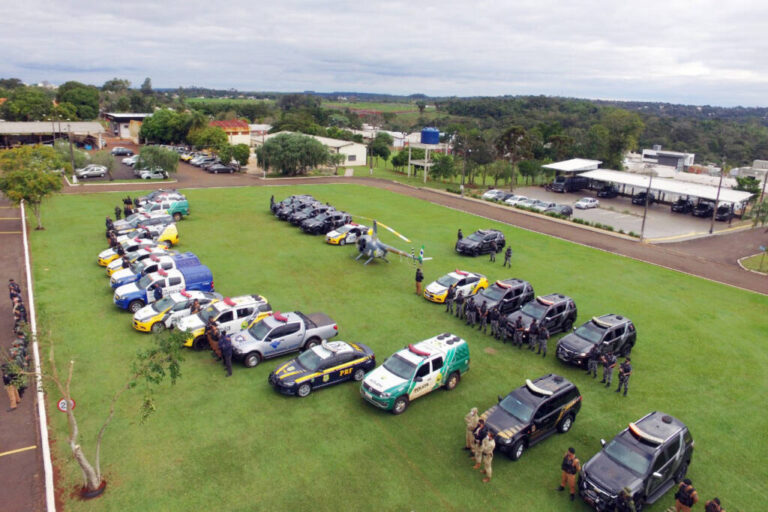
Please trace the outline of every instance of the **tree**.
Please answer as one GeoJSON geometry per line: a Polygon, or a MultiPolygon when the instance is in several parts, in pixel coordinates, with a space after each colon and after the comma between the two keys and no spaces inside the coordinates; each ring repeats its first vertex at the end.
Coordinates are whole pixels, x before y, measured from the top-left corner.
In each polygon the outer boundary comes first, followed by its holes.
{"type": "Polygon", "coordinates": [[[445,179],[450,179],[455,175],[457,171],[453,156],[436,153],[432,159],[433,163],[428,172],[433,177],[437,177],[445,179]]]}
{"type": "Polygon", "coordinates": [[[57,121],[66,120],[77,120],[78,117],[76,108],[72,103],[64,102],[54,106],[50,112],[46,117],[46,120],[53,120],[57,121]]]}
{"type": "Polygon", "coordinates": [[[51,98],[46,92],[38,88],[32,87],[15,88],[2,107],[2,117],[10,121],[36,121],[45,119],[47,115],[51,112],[53,106],[51,98]]]}
{"type": "Polygon", "coordinates": [[[531,182],[535,181],[536,176],[540,174],[542,169],[539,161],[533,160],[523,160],[518,163],[518,169],[521,175],[522,176],[527,179],[527,181],[531,182]]]}
{"type": "Polygon", "coordinates": [[[105,92],[126,92],[130,87],[131,83],[128,79],[123,79],[113,78],[113,79],[106,81],[103,85],[101,89],[105,92]]]}
{"type": "Polygon", "coordinates": [[[401,169],[408,164],[408,154],[407,150],[402,150],[395,154],[392,158],[391,163],[395,169],[401,169]]]}
{"type": "Polygon", "coordinates": [[[43,200],[62,188],[61,178],[52,171],[65,167],[67,164],[53,148],[41,146],[23,146],[0,153],[0,189],[10,201],[18,205],[22,200],[30,206],[37,220],[36,230],[44,230],[41,220],[41,205],[43,200]]]}
{"type": "Polygon", "coordinates": [[[215,126],[203,126],[205,127],[190,130],[186,138],[188,143],[199,149],[206,148],[213,148],[218,147],[228,142],[228,138],[225,131],[221,127],[215,126]]]}
{"type": "Polygon", "coordinates": [[[736,177],[737,185],[733,188],[736,190],[745,191],[749,192],[753,194],[759,194],[761,190],[760,185],[760,181],[753,177],[749,176],[742,177],[736,177]]]}
{"type": "Polygon", "coordinates": [[[112,174],[115,167],[116,162],[114,157],[109,150],[101,150],[91,154],[91,163],[98,165],[102,165],[106,167],[110,182],[114,180],[113,174],[112,174]]]}
{"type": "Polygon", "coordinates": [[[313,138],[298,134],[280,134],[269,139],[258,149],[257,153],[266,171],[270,166],[277,169],[282,174],[290,176],[304,174],[310,169],[329,162],[330,154],[327,148],[321,143],[313,138]]]}
{"type": "Polygon", "coordinates": [[[488,170],[487,171],[489,175],[493,178],[494,182],[494,188],[497,188],[499,180],[503,180],[506,181],[512,177],[512,166],[507,162],[502,160],[498,160],[493,162],[487,166],[488,170]]]}
{"type": "Polygon", "coordinates": [[[250,157],[251,153],[250,147],[246,144],[237,144],[233,146],[232,156],[234,160],[238,162],[242,166],[247,165],[250,157]]]}
{"type": "Polygon", "coordinates": [[[94,119],[98,116],[99,110],[99,92],[96,87],[87,85],[74,81],[70,81],[61,85],[57,92],[57,101],[61,103],[69,103],[74,106],[78,117],[85,120],[94,119]]]}
{"type": "Polygon", "coordinates": [[[426,107],[426,103],[422,100],[420,100],[415,102],[420,114],[424,114],[422,113],[424,112],[426,107]]]}
{"type": "Polygon", "coordinates": [[[72,172],[76,169],[82,168],[89,163],[90,155],[86,152],[75,149],[74,148],[70,154],[70,145],[68,141],[59,139],[54,144],[54,149],[64,163],[63,168],[68,172],[72,172]],[[74,168],[71,168],[71,160],[74,160],[74,168]]]}
{"type": "Polygon", "coordinates": [[[518,162],[532,155],[532,143],[525,129],[520,126],[511,126],[504,131],[497,139],[495,145],[498,156],[508,161],[512,167],[512,176],[510,182],[510,190],[514,190],[515,183],[514,168],[518,162]]]}
{"type": "Polygon", "coordinates": [[[152,95],[153,93],[151,78],[147,77],[142,84],[140,88],[141,93],[146,96],[152,95]]]}
{"type": "Polygon", "coordinates": [[[639,115],[620,109],[611,109],[603,117],[601,124],[606,127],[608,132],[607,147],[607,153],[603,159],[606,167],[621,170],[623,167],[622,163],[627,150],[637,147],[637,139],[644,129],[644,125],[639,115]]]}
{"type": "Polygon", "coordinates": [[[384,158],[385,162],[389,159],[391,152],[390,148],[394,143],[392,136],[384,132],[378,132],[375,138],[369,145],[369,149],[373,157],[379,157],[384,158]]]}
{"type": "Polygon", "coordinates": [[[168,109],[159,109],[152,114],[152,116],[146,118],[142,124],[139,135],[144,140],[165,144],[178,143],[186,140],[193,120],[191,114],[181,113],[168,109]]]}
{"type": "MultiPolygon", "coordinates": [[[[68,443],[73,456],[80,467],[84,482],[82,492],[94,492],[102,488],[103,480],[100,465],[100,454],[103,437],[116,412],[117,403],[124,393],[140,384],[144,384],[144,397],[140,410],[140,420],[143,424],[154,411],[156,407],[153,395],[153,388],[168,377],[172,386],[181,375],[182,349],[185,335],[177,331],[167,331],[154,338],[154,345],[149,348],[138,351],[132,362],[129,373],[124,385],[114,393],[111,400],[108,414],[97,435],[93,464],[89,460],[80,444],[80,434],[77,420],[73,408],[68,407],[66,411],[69,429],[68,443]]],[[[43,374],[43,378],[53,382],[67,403],[72,403],[71,385],[74,374],[75,360],[70,360],[65,374],[60,376],[55,359],[54,344],[50,339],[49,358],[49,368],[43,374]]]]}
{"type": "Polygon", "coordinates": [[[3,78],[0,81],[0,89],[6,89],[10,90],[18,88],[24,87],[23,83],[20,79],[16,78],[11,78],[7,79],[3,78]]]}
{"type": "Polygon", "coordinates": [[[179,154],[174,151],[155,146],[144,146],[141,150],[137,161],[135,165],[137,169],[150,169],[159,168],[170,174],[177,171],[179,159],[179,154]]]}

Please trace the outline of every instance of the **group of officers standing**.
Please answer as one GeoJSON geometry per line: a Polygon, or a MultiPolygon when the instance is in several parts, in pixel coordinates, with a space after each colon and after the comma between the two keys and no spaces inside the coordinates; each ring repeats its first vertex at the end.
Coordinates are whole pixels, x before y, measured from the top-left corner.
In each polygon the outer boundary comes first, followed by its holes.
{"type": "Polygon", "coordinates": [[[26,379],[25,375],[29,370],[28,340],[26,330],[28,319],[20,287],[13,279],[9,279],[8,287],[10,299],[12,306],[14,321],[13,331],[14,337],[7,354],[2,354],[2,364],[0,368],[2,372],[3,383],[9,398],[9,405],[8,412],[16,410],[26,387],[26,379]]]}

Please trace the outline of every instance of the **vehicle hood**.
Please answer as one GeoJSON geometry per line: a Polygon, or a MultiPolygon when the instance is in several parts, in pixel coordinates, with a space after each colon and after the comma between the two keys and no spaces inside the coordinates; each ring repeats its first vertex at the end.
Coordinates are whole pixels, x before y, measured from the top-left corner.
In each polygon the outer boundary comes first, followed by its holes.
{"type": "Polygon", "coordinates": [[[152,318],[153,318],[159,315],[150,305],[144,307],[134,314],[134,320],[141,322],[145,322],[152,318]]]}
{"type": "Polygon", "coordinates": [[[523,430],[525,429],[527,425],[505,411],[498,405],[496,405],[483,413],[481,417],[485,419],[486,424],[491,431],[497,436],[502,439],[512,439],[523,430]]]}
{"type": "Polygon", "coordinates": [[[255,342],[262,342],[262,340],[256,340],[247,329],[246,330],[242,330],[231,336],[232,345],[234,350],[237,351],[241,349],[245,346],[255,342]]]}
{"type": "Polygon", "coordinates": [[[100,259],[104,259],[112,256],[116,254],[114,250],[111,248],[104,250],[99,253],[98,256],[100,259]]]}
{"type": "Polygon", "coordinates": [[[485,297],[480,294],[476,294],[473,299],[476,306],[480,307],[485,304],[488,311],[493,307],[499,304],[500,302],[499,300],[495,300],[485,297]]]}
{"type": "Polygon", "coordinates": [[[517,311],[507,316],[510,327],[516,323],[518,316],[522,321],[522,325],[527,329],[534,319],[521,311],[517,311]]]}
{"type": "Polygon", "coordinates": [[[624,487],[628,487],[634,494],[642,485],[642,481],[627,469],[615,462],[602,452],[599,452],[583,466],[583,471],[588,480],[592,482],[605,491],[610,493],[615,496],[619,494],[624,487]]]}
{"type": "Polygon", "coordinates": [[[289,386],[293,385],[297,379],[315,373],[309,371],[296,362],[296,358],[282,365],[272,372],[280,385],[289,386]]]}
{"type": "Polygon", "coordinates": [[[197,314],[184,317],[180,319],[176,322],[176,326],[180,331],[190,332],[205,327],[204,323],[197,314]]]}
{"type": "Polygon", "coordinates": [[[326,237],[331,238],[335,238],[341,235],[342,234],[335,230],[332,230],[326,234],[326,237]]]}
{"type": "Polygon", "coordinates": [[[309,226],[317,226],[321,225],[325,221],[317,220],[319,219],[312,217],[314,218],[309,218],[305,219],[302,223],[302,225],[309,226]]]}
{"type": "Polygon", "coordinates": [[[581,354],[590,352],[594,346],[594,345],[573,333],[570,333],[562,338],[557,344],[571,351],[581,354]]]}
{"type": "Polygon", "coordinates": [[[391,373],[382,365],[377,368],[367,375],[363,382],[378,392],[385,392],[391,389],[405,384],[407,381],[391,373]]]}
{"type": "Polygon", "coordinates": [[[464,239],[458,241],[456,245],[457,248],[472,248],[477,247],[481,244],[479,242],[466,238],[462,238],[464,239]]]}
{"type": "Polygon", "coordinates": [[[124,268],[114,272],[111,277],[114,283],[120,280],[128,278],[132,278],[137,277],[130,268],[124,268]]]}
{"type": "Polygon", "coordinates": [[[448,288],[440,284],[435,281],[435,282],[430,283],[426,288],[426,292],[427,291],[435,295],[440,295],[447,292],[448,288]]]}
{"type": "Polygon", "coordinates": [[[118,287],[115,291],[115,295],[122,297],[127,296],[125,295],[136,293],[140,291],[136,283],[129,283],[118,287]]]}
{"type": "Polygon", "coordinates": [[[122,260],[121,258],[117,258],[109,263],[107,267],[110,271],[117,272],[121,270],[126,270],[130,271],[130,269],[122,269],[122,260]]]}

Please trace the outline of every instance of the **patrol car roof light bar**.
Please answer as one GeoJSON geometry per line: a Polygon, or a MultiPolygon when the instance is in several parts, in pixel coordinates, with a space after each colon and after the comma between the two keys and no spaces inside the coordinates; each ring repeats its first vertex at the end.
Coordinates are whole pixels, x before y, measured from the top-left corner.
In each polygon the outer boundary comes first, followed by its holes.
{"type": "Polygon", "coordinates": [[[327,340],[326,341],[325,339],[321,341],[321,345],[322,347],[330,352],[335,354],[339,351],[338,347],[335,347],[329,344],[327,340]]]}
{"type": "Polygon", "coordinates": [[[409,344],[408,347],[409,351],[414,354],[420,356],[427,357],[431,355],[429,352],[424,351],[417,348],[412,344],[409,344]]]}
{"type": "Polygon", "coordinates": [[[643,431],[634,423],[630,422],[628,426],[629,430],[636,436],[648,442],[655,444],[662,444],[663,440],[657,437],[651,435],[643,431]]]}
{"type": "Polygon", "coordinates": [[[545,396],[549,396],[553,395],[553,391],[547,390],[539,387],[534,384],[530,379],[526,379],[526,385],[528,389],[538,394],[544,395],[545,396]]]}
{"type": "Polygon", "coordinates": [[[468,273],[464,271],[457,269],[455,271],[456,274],[466,276],[468,275],[468,273]]]}
{"type": "Polygon", "coordinates": [[[168,276],[167,272],[163,269],[159,269],[158,272],[159,275],[163,277],[167,277],[168,276]]]}
{"type": "Polygon", "coordinates": [[[192,297],[191,296],[191,294],[190,294],[184,289],[185,290],[181,290],[180,294],[185,297],[188,298],[192,297]]]}
{"type": "Polygon", "coordinates": [[[277,311],[275,312],[274,312],[273,316],[276,320],[284,323],[288,321],[288,318],[283,315],[278,311],[277,311]]]}
{"type": "Polygon", "coordinates": [[[545,299],[541,297],[538,297],[535,299],[541,303],[548,305],[552,305],[554,302],[550,300],[545,299]]]}
{"type": "Polygon", "coordinates": [[[498,279],[495,283],[497,286],[503,288],[507,289],[512,288],[512,285],[505,283],[504,283],[499,280],[498,279]]]}
{"type": "Polygon", "coordinates": [[[225,297],[223,300],[224,304],[225,304],[228,306],[234,306],[237,304],[229,297],[225,297]]]}

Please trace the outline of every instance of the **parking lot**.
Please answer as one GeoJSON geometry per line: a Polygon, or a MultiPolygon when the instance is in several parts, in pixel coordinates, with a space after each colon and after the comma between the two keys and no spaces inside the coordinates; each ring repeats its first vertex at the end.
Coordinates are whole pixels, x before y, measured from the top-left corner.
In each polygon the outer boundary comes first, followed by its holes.
{"type": "MultiPolygon", "coordinates": [[[[687,214],[672,213],[668,204],[654,204],[648,206],[644,237],[652,242],[677,241],[708,234],[711,218],[700,218],[687,214]]],[[[575,209],[572,217],[612,226],[617,231],[621,229],[626,233],[633,232],[640,235],[642,225],[643,207],[631,204],[631,197],[620,196],[615,198],[599,198],[600,204],[598,208],[583,210],[575,209]]],[[[596,197],[596,191],[584,190],[574,193],[558,193],[549,191],[541,187],[522,187],[515,190],[517,194],[537,199],[555,202],[572,206],[582,197],[596,197]]],[[[733,227],[726,222],[715,222],[714,231],[720,231],[733,227]]],[[[740,220],[734,219],[733,226],[740,220]]]]}

